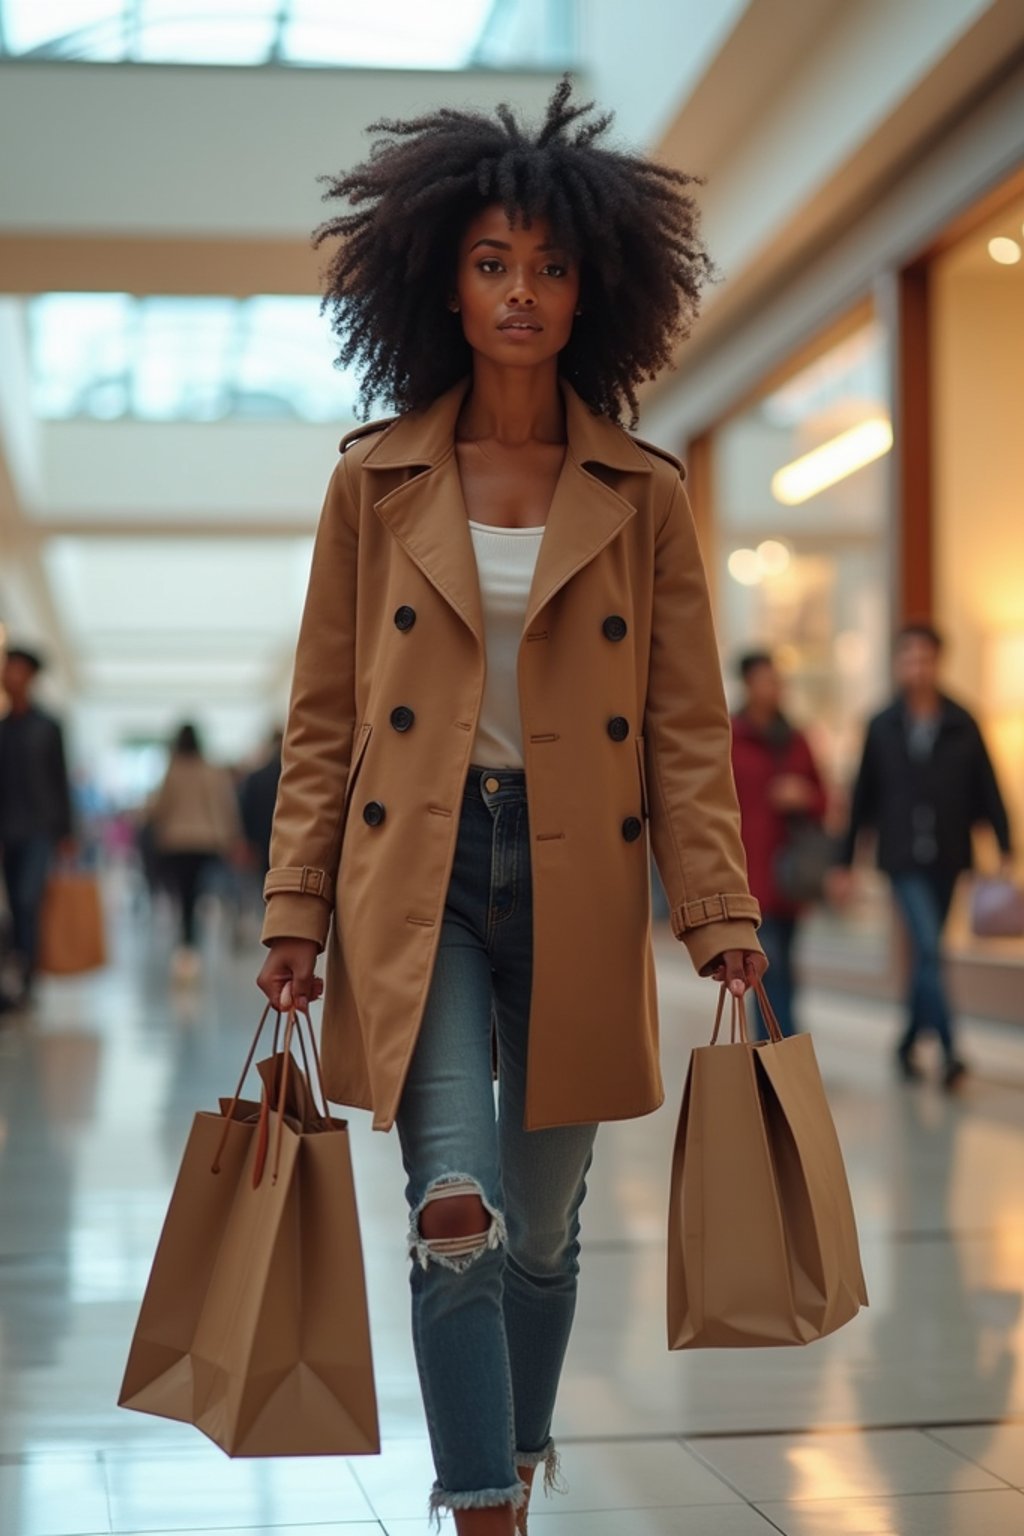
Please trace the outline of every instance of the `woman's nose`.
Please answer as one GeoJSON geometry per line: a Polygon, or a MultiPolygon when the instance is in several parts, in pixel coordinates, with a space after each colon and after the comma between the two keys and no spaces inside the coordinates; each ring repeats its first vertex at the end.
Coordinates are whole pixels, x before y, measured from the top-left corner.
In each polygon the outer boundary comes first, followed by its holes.
{"type": "Polygon", "coordinates": [[[518,304],[528,307],[532,307],[536,301],[535,295],[524,275],[517,275],[508,294],[508,303],[513,304],[518,304]]]}

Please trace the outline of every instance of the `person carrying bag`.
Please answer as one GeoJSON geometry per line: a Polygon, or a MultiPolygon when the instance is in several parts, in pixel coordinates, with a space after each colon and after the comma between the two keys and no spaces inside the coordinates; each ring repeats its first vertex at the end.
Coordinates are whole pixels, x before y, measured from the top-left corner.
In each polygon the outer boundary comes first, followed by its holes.
{"type": "Polygon", "coordinates": [[[221,1101],[220,1112],[196,1114],[150,1275],[120,1392],[119,1406],[193,1424],[232,1457],[374,1454],[380,1447],[361,1245],[346,1122],[332,1119],[325,1109],[316,1041],[308,1024],[308,1055],[301,1014],[289,1010],[280,1049],[281,1016],[278,1012],[272,1056],[257,1065],[263,1091],[259,1103],[240,1098],[270,1007],[264,1011],[233,1099],[221,1101]],[[310,1059],[319,1100],[310,1085],[310,1059]]]}
{"type": "Polygon", "coordinates": [[[670,1349],[757,1347],[807,1344],[844,1326],[867,1302],[853,1209],[841,1153],[809,1034],[784,1038],[760,980],[753,988],[769,1030],[769,1041],[755,1044],[748,1037],[744,997],[732,996],[731,1042],[718,1044],[727,989],[722,987],[711,1044],[693,1050],[677,1129],[671,1177],[668,1264],[668,1336],[670,1349]]]}

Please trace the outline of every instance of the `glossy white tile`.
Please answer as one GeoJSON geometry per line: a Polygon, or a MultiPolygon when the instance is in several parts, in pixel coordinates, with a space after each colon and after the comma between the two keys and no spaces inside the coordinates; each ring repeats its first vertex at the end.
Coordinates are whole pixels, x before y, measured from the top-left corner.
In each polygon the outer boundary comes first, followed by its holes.
{"type": "Polygon", "coordinates": [[[213,1447],[209,1451],[148,1457],[139,1453],[111,1452],[104,1458],[109,1494],[111,1527],[114,1533],[167,1530],[357,1522],[372,1520],[375,1514],[355,1479],[348,1462],[337,1458],[307,1458],[264,1460],[229,1460],[213,1447]]]}
{"type": "Polygon", "coordinates": [[[103,1469],[97,1457],[41,1456],[20,1463],[0,1465],[0,1531],[6,1536],[89,1536],[110,1531],[109,1509],[103,1469]]]}
{"type": "Polygon", "coordinates": [[[739,1503],[739,1496],[687,1451],[679,1441],[650,1442],[624,1441],[589,1444],[567,1443],[560,1448],[561,1478],[565,1491],[546,1493],[539,1475],[531,1505],[538,1517],[542,1514],[561,1515],[579,1511],[636,1510],[660,1506],[705,1505],[739,1503]]]}
{"type": "Polygon", "coordinates": [[[1013,1486],[1024,1489],[1024,1423],[981,1426],[965,1426],[931,1430],[934,1438],[1013,1486]]]}
{"type": "Polygon", "coordinates": [[[813,1501],[787,1504],[770,1503],[759,1506],[772,1525],[786,1536],[1020,1536],[1024,1528],[1024,1494],[1016,1490],[935,1494],[913,1496],[813,1501]]]}
{"type": "Polygon", "coordinates": [[[906,1430],[702,1440],[693,1445],[698,1454],[722,1477],[751,1502],[854,1498],[875,1494],[900,1494],[1000,1488],[1000,1480],[917,1430],[906,1430]]]}

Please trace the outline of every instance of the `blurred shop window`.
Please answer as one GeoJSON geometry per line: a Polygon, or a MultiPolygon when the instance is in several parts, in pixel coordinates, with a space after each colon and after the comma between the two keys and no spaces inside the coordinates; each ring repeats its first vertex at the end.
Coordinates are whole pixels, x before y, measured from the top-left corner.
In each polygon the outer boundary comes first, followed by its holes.
{"type": "MultiPolygon", "coordinates": [[[[773,654],[786,682],[787,711],[807,735],[832,790],[830,820],[839,827],[846,815],[846,792],[858,762],[866,719],[885,701],[889,691],[888,640],[890,628],[890,509],[886,457],[892,444],[888,335],[883,325],[866,310],[848,320],[711,434],[711,470],[715,510],[716,617],[727,664],[742,650],[763,647],[773,654]]],[[[882,980],[891,967],[891,928],[873,876],[867,875],[858,907],[840,919],[821,907],[802,926],[801,948],[819,976],[882,980]]]]}
{"type": "Polygon", "coordinates": [[[215,421],[230,417],[289,418],[316,423],[351,418],[358,389],[356,376],[333,368],[336,345],[315,297],[264,296],[238,300],[227,298],[134,297],[117,294],[45,294],[28,302],[31,362],[37,415],[51,420],[69,418],[215,421]]]}
{"type": "Polygon", "coordinates": [[[754,644],[771,649],[785,673],[792,713],[811,730],[817,752],[834,781],[844,782],[856,766],[865,717],[880,705],[888,690],[889,579],[889,508],[886,457],[892,445],[887,334],[879,320],[869,317],[713,433],[712,459],[719,569],[717,573],[718,622],[728,656],[754,644]]]}
{"type": "Polygon", "coordinates": [[[55,60],[250,66],[379,67],[425,69],[568,67],[575,61],[575,0],[446,0],[443,5],[423,4],[423,0],[393,0],[374,11],[359,0],[208,0],[200,6],[195,0],[0,0],[0,55],[55,60]]]}

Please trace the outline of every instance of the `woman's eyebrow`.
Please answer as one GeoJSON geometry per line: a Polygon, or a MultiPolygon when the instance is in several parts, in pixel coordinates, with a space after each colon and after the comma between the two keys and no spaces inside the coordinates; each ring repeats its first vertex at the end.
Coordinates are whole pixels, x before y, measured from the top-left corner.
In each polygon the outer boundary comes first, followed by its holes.
{"type": "MultiPolygon", "coordinates": [[[[481,245],[509,252],[513,247],[507,242],[487,237],[481,237],[470,248],[470,253],[481,245]]],[[[535,251],[542,252],[560,251],[564,248],[552,243],[536,245],[535,251]]]]}

